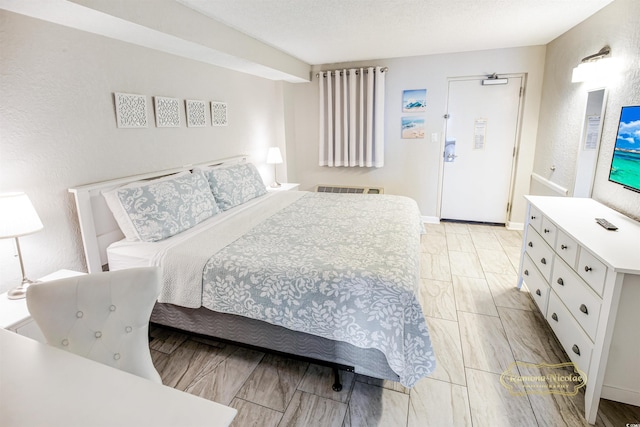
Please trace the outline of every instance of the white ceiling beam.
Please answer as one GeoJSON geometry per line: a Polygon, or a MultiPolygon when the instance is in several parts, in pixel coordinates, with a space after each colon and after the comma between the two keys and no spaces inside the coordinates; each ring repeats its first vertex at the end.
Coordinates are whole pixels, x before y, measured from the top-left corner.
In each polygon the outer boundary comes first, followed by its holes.
{"type": "Polygon", "coordinates": [[[50,22],[206,63],[272,80],[281,80],[297,83],[310,81],[311,66],[263,43],[213,20],[171,0],[138,1],[60,0],[0,0],[0,8],[50,22]]]}

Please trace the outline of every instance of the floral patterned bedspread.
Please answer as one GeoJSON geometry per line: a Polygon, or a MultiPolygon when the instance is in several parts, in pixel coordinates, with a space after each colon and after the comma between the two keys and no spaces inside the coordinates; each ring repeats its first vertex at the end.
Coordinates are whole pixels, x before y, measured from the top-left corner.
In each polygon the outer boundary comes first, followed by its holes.
{"type": "Polygon", "coordinates": [[[435,359],[424,316],[418,300],[421,218],[415,201],[401,196],[309,193],[291,205],[274,214],[213,256],[204,267],[202,305],[212,310],[254,318],[291,329],[349,343],[362,348],[376,348],[385,354],[390,367],[399,375],[402,384],[409,387],[435,369],[435,359]]]}

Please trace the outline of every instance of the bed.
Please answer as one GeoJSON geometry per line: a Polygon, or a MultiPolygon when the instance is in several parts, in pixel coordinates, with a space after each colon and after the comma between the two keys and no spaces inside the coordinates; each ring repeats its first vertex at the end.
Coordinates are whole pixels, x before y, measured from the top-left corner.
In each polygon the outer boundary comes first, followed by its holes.
{"type": "Polygon", "coordinates": [[[89,272],[155,265],[163,268],[163,289],[150,319],[154,323],[280,353],[309,359],[372,377],[398,381],[409,388],[434,370],[435,360],[427,326],[418,299],[421,221],[416,202],[405,197],[385,195],[351,195],[304,192],[267,192],[254,166],[239,156],[231,158],[73,188],[89,272]],[[181,192],[179,204],[168,194],[181,192]]]}

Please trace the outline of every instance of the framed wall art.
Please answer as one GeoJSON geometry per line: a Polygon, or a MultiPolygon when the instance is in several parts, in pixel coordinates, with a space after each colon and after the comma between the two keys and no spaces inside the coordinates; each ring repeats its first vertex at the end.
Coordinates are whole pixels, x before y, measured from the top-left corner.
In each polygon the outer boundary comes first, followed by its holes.
{"type": "Polygon", "coordinates": [[[180,101],[176,98],[171,98],[155,96],[154,99],[155,103],[156,125],[158,127],[180,127],[180,101]]]}
{"type": "Polygon", "coordinates": [[[197,100],[185,100],[186,106],[187,127],[206,127],[206,105],[205,101],[197,100]]]}
{"type": "Polygon", "coordinates": [[[411,116],[407,117],[401,117],[402,127],[402,139],[423,139],[425,135],[425,120],[423,117],[415,116],[411,116]]]}
{"type": "Polygon", "coordinates": [[[427,89],[415,89],[413,90],[403,90],[402,107],[402,111],[410,113],[415,112],[426,112],[426,99],[427,89]]]}
{"type": "Polygon", "coordinates": [[[121,93],[114,93],[114,98],[116,113],[117,128],[144,128],[148,127],[147,114],[147,97],[144,95],[121,93]]]}
{"type": "Polygon", "coordinates": [[[211,104],[212,126],[228,126],[227,107],[227,103],[214,101],[211,104]]]}

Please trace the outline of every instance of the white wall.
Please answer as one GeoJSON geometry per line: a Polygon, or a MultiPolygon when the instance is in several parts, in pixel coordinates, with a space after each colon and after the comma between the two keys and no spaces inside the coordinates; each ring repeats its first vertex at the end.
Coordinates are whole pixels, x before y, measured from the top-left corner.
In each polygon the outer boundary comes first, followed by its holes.
{"type": "MultiPolygon", "coordinates": [[[[263,165],[268,146],[281,144],[284,149],[284,132],[282,83],[251,76],[16,14],[0,10],[0,181],[0,192],[23,191],[29,195],[44,224],[44,230],[21,239],[27,275],[36,278],[61,268],[86,271],[73,199],[66,189],[78,185],[240,154],[249,154],[262,172],[266,182],[272,181],[273,168],[263,165]],[[180,128],[155,128],[152,104],[152,95],[180,98],[224,101],[229,104],[229,127],[187,128],[184,119],[180,128]],[[145,129],[117,129],[115,119],[113,91],[148,95],[150,126],[145,129]]],[[[1,240],[0,245],[0,290],[5,290],[17,284],[20,273],[12,240],[1,240]]],[[[277,171],[279,179],[285,180],[286,168],[277,171]]]]}
{"type": "Polygon", "coordinates": [[[310,189],[319,184],[337,184],[383,186],[386,192],[412,197],[417,201],[423,215],[429,217],[438,217],[438,183],[444,125],[444,116],[447,99],[447,79],[451,77],[474,76],[485,76],[494,72],[500,74],[527,73],[527,81],[515,193],[511,221],[522,224],[525,213],[523,196],[528,190],[535,146],[545,50],[544,46],[529,47],[379,60],[353,64],[327,65],[315,68],[326,70],[352,65],[378,65],[390,67],[386,77],[385,146],[385,166],[379,169],[367,168],[331,168],[318,166],[318,98],[317,79],[314,74],[313,82],[292,85],[295,113],[287,118],[287,127],[293,126],[294,141],[288,140],[287,145],[295,144],[295,154],[289,157],[290,179],[301,182],[301,189],[310,189]],[[403,90],[427,88],[427,110],[425,116],[425,139],[401,139],[401,101],[403,90]],[[438,133],[438,142],[431,142],[431,133],[438,133]]]}
{"type": "Polygon", "coordinates": [[[576,162],[587,98],[587,90],[591,87],[606,87],[608,94],[599,155],[592,197],[636,219],[640,219],[640,195],[608,181],[608,174],[614,147],[621,107],[625,105],[640,105],[640,21],[640,2],[636,0],[617,0],[547,45],[546,64],[537,145],[535,155],[534,172],[565,188],[573,189],[576,175],[576,162]],[[618,72],[609,76],[605,81],[588,83],[571,83],[572,70],[584,57],[597,52],[605,45],[611,46],[611,57],[618,61],[618,72]],[[555,171],[550,170],[555,165],[555,171]]]}

